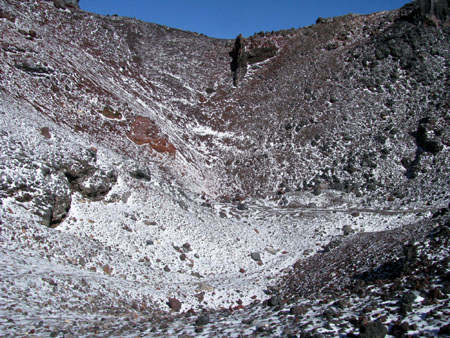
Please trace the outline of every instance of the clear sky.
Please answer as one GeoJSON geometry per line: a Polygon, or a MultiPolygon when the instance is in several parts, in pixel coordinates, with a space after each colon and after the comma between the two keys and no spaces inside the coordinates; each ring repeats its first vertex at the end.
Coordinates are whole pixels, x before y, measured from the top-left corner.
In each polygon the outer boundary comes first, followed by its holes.
{"type": "Polygon", "coordinates": [[[363,14],[399,8],[411,1],[407,0],[346,0],[342,1],[332,0],[193,0],[80,0],[80,7],[84,10],[95,13],[135,17],[141,20],[199,33],[218,38],[234,38],[241,33],[246,37],[258,32],[303,27],[313,24],[319,16],[328,17],[343,15],[350,13],[363,14]]]}

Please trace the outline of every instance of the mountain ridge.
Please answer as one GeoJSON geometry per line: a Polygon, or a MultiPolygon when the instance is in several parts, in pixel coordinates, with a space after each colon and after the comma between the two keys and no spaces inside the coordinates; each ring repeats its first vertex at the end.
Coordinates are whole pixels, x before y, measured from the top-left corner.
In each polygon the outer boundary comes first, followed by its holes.
{"type": "Polygon", "coordinates": [[[435,6],[439,1],[412,3],[396,11],[322,19],[308,27],[228,40],[215,39],[129,18],[103,16],[63,7],[74,2],[0,0],[1,47],[0,96],[2,162],[0,166],[2,306],[0,310],[0,332],[8,337],[23,334],[93,336],[162,336],[190,335],[343,336],[375,330],[394,336],[408,333],[432,336],[449,329],[444,317],[448,310],[448,235],[450,108],[449,86],[450,37],[446,14],[435,6]],[[418,319],[414,315],[427,311],[439,313],[418,319]],[[392,267],[400,269],[402,276],[390,273],[392,267]],[[336,312],[343,318],[333,321],[336,312]]]}

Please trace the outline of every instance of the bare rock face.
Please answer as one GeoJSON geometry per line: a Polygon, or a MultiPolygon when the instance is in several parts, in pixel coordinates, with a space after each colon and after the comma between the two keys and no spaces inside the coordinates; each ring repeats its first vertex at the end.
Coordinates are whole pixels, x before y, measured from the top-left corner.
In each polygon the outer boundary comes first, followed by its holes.
{"type": "Polygon", "coordinates": [[[247,72],[247,68],[248,64],[247,55],[245,48],[244,39],[241,33],[236,39],[233,50],[229,53],[232,58],[231,65],[231,69],[233,73],[233,83],[236,87],[240,81],[245,75],[247,72]]]}
{"type": "Polygon", "coordinates": [[[427,18],[435,22],[439,22],[443,23],[450,24],[450,0],[419,0],[420,12],[422,16],[427,18]]]}

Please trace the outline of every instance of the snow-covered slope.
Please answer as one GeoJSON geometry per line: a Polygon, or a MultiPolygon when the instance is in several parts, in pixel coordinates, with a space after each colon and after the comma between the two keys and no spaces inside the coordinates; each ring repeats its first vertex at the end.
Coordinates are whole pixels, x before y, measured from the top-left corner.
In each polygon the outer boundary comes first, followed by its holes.
{"type": "MultiPolygon", "coordinates": [[[[0,0],[1,53],[0,64],[0,213],[0,335],[139,336],[138,330],[149,336],[175,335],[195,330],[188,316],[207,310],[224,332],[234,335],[258,332],[275,335],[290,327],[285,320],[277,331],[268,324],[279,322],[279,312],[272,318],[264,304],[285,305],[286,298],[296,306],[307,296],[294,285],[302,285],[319,299],[321,290],[336,287],[339,293],[360,274],[400,255],[402,241],[423,240],[431,228],[449,226],[445,211],[437,212],[448,205],[450,185],[449,146],[449,27],[424,25],[411,5],[397,11],[320,20],[317,24],[303,29],[259,34],[243,40],[238,82],[232,60],[235,43],[121,17],[105,17],[76,10],[56,9],[52,2],[0,0]],[[352,273],[332,269],[348,250],[358,250],[371,259],[354,259],[352,273]],[[379,239],[379,255],[370,254],[372,238],[379,239]],[[237,324],[243,319],[249,325],[241,330],[237,324]],[[388,238],[397,238],[391,248],[388,238]],[[304,276],[297,269],[305,265],[304,276]],[[250,321],[251,316],[267,320],[250,321]]],[[[310,317],[324,305],[310,303],[310,317]]],[[[336,336],[336,328],[321,331],[336,336]]],[[[356,301],[349,314],[362,306],[356,301]]],[[[312,326],[325,325],[314,318],[312,326]]],[[[214,336],[214,327],[204,335],[214,336]]],[[[205,322],[196,327],[199,334],[205,322]]]]}

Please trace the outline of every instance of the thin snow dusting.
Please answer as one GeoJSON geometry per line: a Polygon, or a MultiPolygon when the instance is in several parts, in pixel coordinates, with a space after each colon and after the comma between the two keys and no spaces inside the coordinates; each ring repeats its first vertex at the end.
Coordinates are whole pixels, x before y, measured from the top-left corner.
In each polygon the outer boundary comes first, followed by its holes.
{"type": "Polygon", "coordinates": [[[234,41],[220,40],[126,18],[106,17],[75,10],[56,9],[51,1],[0,1],[1,50],[0,93],[0,337],[236,337],[255,336],[286,337],[344,337],[378,330],[379,336],[398,337],[408,335],[434,336],[449,333],[448,187],[450,147],[448,121],[448,32],[438,25],[424,27],[404,20],[401,11],[318,20],[318,24],[301,29],[257,34],[244,40],[251,63],[238,85],[234,87],[230,55],[234,41]]]}

